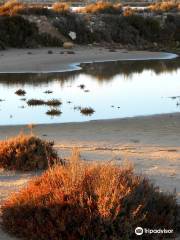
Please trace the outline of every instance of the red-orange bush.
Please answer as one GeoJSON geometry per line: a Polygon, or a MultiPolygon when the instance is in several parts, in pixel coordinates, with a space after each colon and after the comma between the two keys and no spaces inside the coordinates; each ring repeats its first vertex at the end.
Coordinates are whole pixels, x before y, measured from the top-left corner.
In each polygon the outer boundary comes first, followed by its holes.
{"type": "Polygon", "coordinates": [[[149,9],[154,12],[164,12],[174,10],[178,10],[178,3],[177,3],[173,1],[168,1],[164,2],[161,2],[153,4],[149,6],[149,9]]]}
{"type": "Polygon", "coordinates": [[[27,135],[21,134],[18,136],[4,141],[0,141],[0,168],[3,168],[11,170],[24,170],[26,171],[38,169],[47,169],[48,165],[52,165],[54,161],[58,160],[57,152],[53,149],[53,142],[49,142],[42,140],[39,138],[33,135],[27,135]]]}
{"type": "Polygon", "coordinates": [[[70,10],[69,5],[70,4],[57,2],[52,5],[52,9],[57,12],[64,13],[71,11],[70,10]]]}
{"type": "Polygon", "coordinates": [[[0,6],[0,15],[14,15],[18,12],[24,9],[25,5],[16,0],[10,0],[4,3],[4,4],[0,6]]]}
{"type": "Polygon", "coordinates": [[[93,3],[86,6],[82,11],[86,13],[96,13],[113,14],[120,14],[122,12],[122,8],[121,5],[117,4],[116,5],[105,1],[104,2],[102,1],[98,1],[100,2],[93,3]]]}
{"type": "MultiPolygon", "coordinates": [[[[108,240],[137,239],[133,231],[137,226],[146,227],[151,229],[166,228],[175,230],[177,211],[177,204],[174,196],[162,193],[151,184],[149,180],[134,174],[131,167],[124,167],[114,164],[95,164],[85,163],[79,160],[77,156],[64,166],[57,166],[47,171],[41,176],[31,181],[26,188],[13,195],[6,201],[2,207],[2,216],[4,229],[17,236],[27,239],[38,240],[42,239],[46,240],[77,240],[84,239],[93,240],[97,239],[102,240],[108,240]]],[[[156,239],[162,239],[162,235],[158,234],[156,239]]],[[[147,239],[144,234],[143,239],[147,239]]]]}

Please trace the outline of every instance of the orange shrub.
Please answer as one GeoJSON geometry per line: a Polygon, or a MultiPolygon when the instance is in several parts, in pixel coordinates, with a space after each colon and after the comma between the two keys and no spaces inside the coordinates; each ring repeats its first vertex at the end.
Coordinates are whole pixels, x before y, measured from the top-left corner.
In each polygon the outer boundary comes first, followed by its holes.
{"type": "MultiPolygon", "coordinates": [[[[150,183],[150,181],[141,176],[136,176],[131,167],[109,163],[93,164],[83,162],[79,160],[78,152],[76,152],[68,164],[56,166],[46,171],[43,175],[32,180],[27,187],[12,196],[6,201],[2,207],[2,216],[4,229],[17,236],[29,239],[60,240],[58,239],[73,240],[86,239],[93,240],[97,239],[102,240],[109,240],[136,239],[134,230],[137,226],[146,227],[151,229],[166,228],[175,230],[177,213],[177,204],[174,196],[162,193],[150,183]]],[[[162,234],[158,234],[158,239],[162,238],[162,234]]]]}
{"type": "Polygon", "coordinates": [[[112,4],[112,3],[100,1],[100,2],[95,3],[87,5],[82,11],[86,13],[99,13],[116,14],[120,14],[122,10],[122,8],[120,4],[115,4],[117,5],[112,4]]]}
{"type": "Polygon", "coordinates": [[[53,143],[42,140],[39,138],[33,135],[27,135],[21,134],[18,136],[4,141],[0,141],[0,168],[3,168],[11,170],[13,169],[16,170],[23,170],[27,171],[37,169],[47,169],[49,165],[52,165],[54,161],[58,161],[58,157],[56,152],[53,148],[53,143]]]}
{"type": "Polygon", "coordinates": [[[52,9],[57,12],[64,13],[70,11],[69,5],[70,4],[57,2],[52,5],[52,9]]]}
{"type": "Polygon", "coordinates": [[[0,7],[0,15],[14,15],[18,12],[24,9],[25,5],[24,4],[19,2],[16,0],[10,0],[6,2],[1,6],[0,7]]]}
{"type": "Polygon", "coordinates": [[[169,11],[174,9],[178,9],[178,4],[172,1],[168,1],[166,2],[156,3],[149,6],[149,8],[151,11],[160,12],[164,12],[169,11]]]}

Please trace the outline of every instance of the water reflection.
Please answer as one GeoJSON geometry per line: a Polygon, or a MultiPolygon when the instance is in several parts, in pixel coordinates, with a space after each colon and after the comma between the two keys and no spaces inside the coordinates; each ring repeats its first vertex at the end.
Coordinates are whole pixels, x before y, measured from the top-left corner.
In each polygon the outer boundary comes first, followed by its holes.
{"type": "Polygon", "coordinates": [[[82,73],[89,75],[93,77],[98,81],[110,81],[117,75],[121,75],[127,79],[133,78],[133,75],[139,73],[139,74],[146,70],[149,70],[156,74],[156,75],[164,73],[168,73],[176,71],[180,68],[180,58],[169,60],[157,60],[139,61],[141,60],[135,61],[118,61],[99,63],[95,63],[81,64],[82,69],[73,71],[58,73],[47,73],[39,74],[41,73],[35,74],[37,73],[29,74],[30,73],[24,74],[20,73],[12,74],[13,73],[7,74],[0,74],[0,83],[5,84],[24,84],[40,85],[43,83],[48,83],[52,81],[58,81],[62,87],[64,83],[70,82],[74,81],[77,76],[82,73]]]}
{"type": "Polygon", "coordinates": [[[171,60],[131,61],[81,64],[82,69],[78,71],[44,74],[0,74],[0,99],[5,100],[0,102],[0,125],[36,123],[45,123],[66,122],[83,121],[95,119],[104,119],[130,117],[140,115],[145,115],[176,112],[180,110],[180,98],[175,96],[180,96],[180,59],[175,59],[171,60]],[[28,106],[27,102],[31,99],[40,99],[46,102],[52,99],[57,99],[61,101],[62,105],[54,109],[46,104],[39,106],[28,106]],[[89,107],[95,110],[94,114],[86,116],[82,115],[80,109],[89,107]],[[62,113],[54,117],[45,114],[52,110],[56,110],[62,113]],[[24,89],[27,94],[21,97],[14,93],[19,89],[24,89]],[[80,88],[81,84],[85,87],[80,88]]]}

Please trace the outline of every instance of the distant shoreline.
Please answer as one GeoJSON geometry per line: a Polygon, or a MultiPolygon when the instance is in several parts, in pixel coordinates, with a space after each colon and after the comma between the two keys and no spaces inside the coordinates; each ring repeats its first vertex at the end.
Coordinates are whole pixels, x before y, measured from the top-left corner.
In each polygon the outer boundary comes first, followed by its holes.
{"type": "Polygon", "coordinates": [[[139,51],[130,51],[123,49],[118,49],[114,52],[109,51],[109,49],[101,47],[80,46],[76,46],[74,49],[68,50],[61,48],[52,48],[30,49],[13,49],[5,50],[0,53],[0,73],[52,73],[73,71],[81,69],[80,64],[84,63],[99,62],[121,61],[140,60],[151,60],[172,59],[177,57],[178,55],[171,53],[161,52],[139,51]],[[51,54],[47,54],[50,49],[52,52],[51,54]]]}

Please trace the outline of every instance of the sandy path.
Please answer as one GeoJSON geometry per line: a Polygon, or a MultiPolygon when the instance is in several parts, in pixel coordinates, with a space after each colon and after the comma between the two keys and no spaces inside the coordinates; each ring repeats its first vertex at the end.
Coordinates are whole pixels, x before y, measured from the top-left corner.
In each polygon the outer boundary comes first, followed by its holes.
{"type": "Polygon", "coordinates": [[[138,51],[128,51],[123,49],[119,49],[114,52],[110,52],[109,49],[98,47],[87,47],[77,46],[72,50],[75,54],[67,54],[67,51],[61,48],[55,48],[33,49],[13,49],[1,51],[0,56],[0,72],[48,72],[66,71],[75,67],[71,66],[76,63],[89,62],[100,61],[123,60],[133,60],[156,59],[163,59],[172,58],[176,56],[175,54],[162,53],[158,52],[138,51]],[[48,54],[48,50],[52,50],[54,54],[48,54]],[[63,50],[65,54],[60,54],[63,50]]]}

